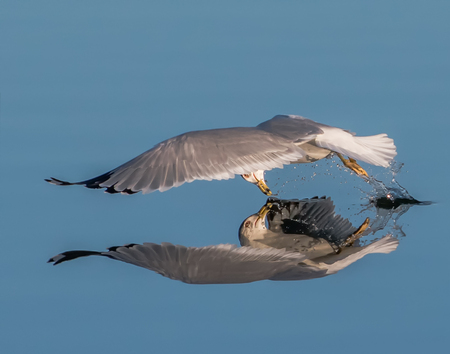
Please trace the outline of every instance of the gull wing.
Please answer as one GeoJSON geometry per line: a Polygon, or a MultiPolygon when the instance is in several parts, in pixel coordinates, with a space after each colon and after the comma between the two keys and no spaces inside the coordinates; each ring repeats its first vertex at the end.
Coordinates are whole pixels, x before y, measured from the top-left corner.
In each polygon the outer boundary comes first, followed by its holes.
{"type": "Polygon", "coordinates": [[[282,200],[272,197],[267,200],[268,202],[278,205],[279,211],[274,210],[267,215],[268,225],[268,229],[275,232],[281,232],[285,234],[301,234],[316,238],[321,238],[334,243],[338,244],[354,233],[357,229],[353,227],[349,220],[335,213],[335,207],[331,198],[322,197],[320,198],[316,197],[307,199],[300,200],[296,199],[292,200],[282,200]]]}
{"type": "Polygon", "coordinates": [[[283,232],[288,233],[302,233],[317,238],[322,238],[330,242],[338,244],[354,233],[357,229],[353,227],[349,220],[335,213],[335,207],[330,197],[324,198],[311,199],[307,201],[300,201],[297,207],[292,209],[290,217],[284,220],[282,226],[283,232]]]}
{"type": "Polygon", "coordinates": [[[230,128],[213,130],[189,132],[167,140],[161,143],[126,163],[100,176],[77,183],[66,182],[54,178],[46,181],[58,185],[83,185],[89,188],[106,188],[106,192],[113,193],[121,192],[130,194],[138,192],[149,193],[157,190],[162,191],[196,180],[219,180],[232,178],[237,174],[244,174],[254,172],[258,170],[270,170],[274,168],[282,168],[284,164],[288,164],[304,156],[304,151],[287,139],[258,128],[230,128]]]}
{"type": "Polygon", "coordinates": [[[160,244],[144,243],[143,245],[133,244],[117,247],[112,247],[106,252],[84,251],[70,251],[62,253],[50,259],[49,262],[56,264],[81,257],[93,255],[103,256],[128,263],[151,270],[169,278],[187,283],[198,284],[212,284],[245,283],[272,278],[278,273],[286,271],[306,259],[303,254],[270,248],[262,249],[225,244],[197,248],[165,243],[160,244]]]}

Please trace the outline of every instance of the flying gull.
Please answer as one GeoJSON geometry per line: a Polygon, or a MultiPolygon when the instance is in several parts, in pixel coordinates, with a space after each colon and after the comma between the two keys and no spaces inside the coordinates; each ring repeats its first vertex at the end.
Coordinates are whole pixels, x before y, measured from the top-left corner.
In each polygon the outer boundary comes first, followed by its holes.
{"type": "Polygon", "coordinates": [[[344,165],[359,175],[367,176],[366,171],[357,164],[356,159],[377,166],[388,167],[390,162],[397,154],[393,140],[385,134],[362,137],[343,129],[325,125],[296,115],[278,115],[273,118],[254,127],[241,127],[188,132],[164,141],[133,159],[110,171],[96,177],[76,183],[59,180],[53,177],[45,181],[57,185],[83,185],[88,188],[104,188],[107,193],[133,194],[141,191],[145,194],[158,190],[162,192],[174,187],[197,180],[220,180],[233,178],[237,174],[242,176],[245,180],[258,186],[261,191],[267,195],[272,194],[264,179],[265,171],[291,164],[314,162],[334,153],[341,159],[344,165]],[[343,155],[349,156],[347,160],[343,155]]]}

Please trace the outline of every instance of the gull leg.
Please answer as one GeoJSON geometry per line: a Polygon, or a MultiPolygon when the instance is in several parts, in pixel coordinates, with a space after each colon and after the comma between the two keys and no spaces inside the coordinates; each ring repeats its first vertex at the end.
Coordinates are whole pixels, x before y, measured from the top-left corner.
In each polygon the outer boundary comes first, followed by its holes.
{"type": "Polygon", "coordinates": [[[336,153],[336,154],[347,168],[349,168],[357,174],[360,175],[368,177],[368,175],[366,171],[360,166],[359,165],[353,158],[345,159],[340,153],[336,153]]]}
{"type": "Polygon", "coordinates": [[[364,222],[361,225],[356,231],[356,232],[351,235],[341,244],[340,248],[347,247],[351,246],[357,239],[361,238],[364,231],[368,228],[370,220],[369,218],[366,218],[364,222]]]}

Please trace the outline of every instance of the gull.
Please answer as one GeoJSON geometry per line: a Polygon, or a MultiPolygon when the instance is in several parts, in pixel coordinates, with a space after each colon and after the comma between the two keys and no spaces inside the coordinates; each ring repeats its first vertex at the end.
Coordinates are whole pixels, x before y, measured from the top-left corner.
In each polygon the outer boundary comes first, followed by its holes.
{"type": "Polygon", "coordinates": [[[69,182],[54,178],[46,179],[49,183],[62,186],[73,185],[83,185],[88,188],[104,188],[107,193],[133,194],[138,192],[149,193],[157,190],[161,192],[197,180],[227,180],[239,174],[247,181],[257,186],[266,196],[272,194],[264,179],[264,172],[289,164],[308,163],[322,159],[334,153],[340,158],[344,165],[360,176],[368,176],[366,171],[358,165],[356,159],[377,166],[387,167],[397,153],[393,140],[384,134],[363,137],[342,129],[322,124],[300,116],[290,115],[278,115],[273,118],[254,127],[241,127],[188,132],[164,141],[131,160],[110,171],[96,177],[79,182],[69,182]]]}
{"type": "Polygon", "coordinates": [[[167,243],[157,244],[153,243],[133,244],[110,248],[105,252],[78,250],[63,252],[51,258],[48,262],[57,264],[82,257],[91,256],[100,256],[128,263],[151,270],[168,278],[192,284],[215,284],[246,283],[263,280],[304,280],[322,277],[333,274],[371,253],[390,253],[398,247],[398,240],[388,235],[368,245],[360,247],[352,244],[360,236],[364,228],[355,229],[348,220],[334,214],[334,206],[329,198],[294,201],[280,201],[273,198],[257,214],[251,216],[244,221],[240,229],[240,246],[229,244],[222,244],[203,247],[189,247],[167,243]],[[254,224],[253,216],[264,222],[266,217],[272,234],[268,235],[268,230],[259,223],[256,227],[249,227],[248,223],[254,224]],[[288,220],[302,225],[280,231],[288,220]]]}

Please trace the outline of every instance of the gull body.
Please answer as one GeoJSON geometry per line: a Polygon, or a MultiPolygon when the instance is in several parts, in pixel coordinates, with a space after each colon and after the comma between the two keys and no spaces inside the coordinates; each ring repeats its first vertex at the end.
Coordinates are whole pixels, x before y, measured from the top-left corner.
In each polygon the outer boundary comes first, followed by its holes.
{"type": "Polygon", "coordinates": [[[96,177],[75,183],[52,178],[46,180],[54,185],[83,185],[89,188],[104,188],[107,193],[133,194],[138,192],[149,193],[157,190],[161,192],[197,180],[218,180],[234,178],[236,174],[241,175],[246,180],[256,185],[267,195],[271,193],[264,180],[264,171],[279,168],[292,163],[306,163],[316,161],[325,157],[332,153],[337,153],[345,165],[359,174],[368,175],[355,161],[358,160],[379,166],[387,167],[396,154],[396,148],[392,140],[385,134],[363,137],[359,137],[345,130],[315,122],[299,116],[289,115],[279,115],[252,128],[230,128],[188,132],[162,142],[135,158],[112,170],[96,177]],[[348,156],[349,160],[344,159],[342,155],[348,156]]]}

